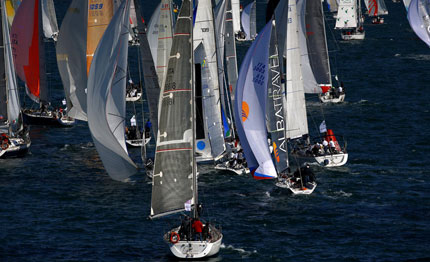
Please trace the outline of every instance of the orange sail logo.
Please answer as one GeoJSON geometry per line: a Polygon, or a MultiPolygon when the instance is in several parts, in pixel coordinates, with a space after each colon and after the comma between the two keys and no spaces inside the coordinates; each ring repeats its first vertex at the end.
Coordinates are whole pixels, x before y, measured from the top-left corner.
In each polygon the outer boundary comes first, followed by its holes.
{"type": "Polygon", "coordinates": [[[273,142],[273,152],[277,162],[279,163],[280,161],[279,152],[278,154],[278,149],[275,142],[273,142]]]}
{"type": "Polygon", "coordinates": [[[249,112],[249,108],[248,104],[244,101],[242,103],[242,121],[245,122],[248,118],[249,112]]]}

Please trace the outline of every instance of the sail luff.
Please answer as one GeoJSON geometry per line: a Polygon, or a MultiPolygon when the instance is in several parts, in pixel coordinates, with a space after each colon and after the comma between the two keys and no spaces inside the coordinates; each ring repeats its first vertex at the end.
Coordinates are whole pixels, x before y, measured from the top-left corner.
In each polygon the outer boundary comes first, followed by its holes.
{"type": "Polygon", "coordinates": [[[159,119],[159,128],[157,138],[153,180],[152,184],[151,217],[161,216],[184,210],[184,203],[190,200],[194,204],[193,179],[193,141],[194,137],[193,130],[193,115],[192,111],[193,79],[192,68],[194,64],[192,57],[193,46],[192,39],[192,5],[190,0],[184,0],[181,7],[175,27],[165,83],[160,90],[159,119]]]}
{"type": "Polygon", "coordinates": [[[130,0],[124,0],[109,24],[95,52],[88,78],[88,124],[94,143],[105,168],[111,178],[119,181],[123,181],[132,175],[137,171],[137,167],[129,157],[125,143],[124,131],[125,129],[125,91],[127,70],[129,14],[130,0]]]}

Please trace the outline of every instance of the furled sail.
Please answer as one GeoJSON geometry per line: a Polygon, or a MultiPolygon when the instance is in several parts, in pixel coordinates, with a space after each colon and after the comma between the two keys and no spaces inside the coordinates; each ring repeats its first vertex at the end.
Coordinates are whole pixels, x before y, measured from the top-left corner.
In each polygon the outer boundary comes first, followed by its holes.
{"type": "Polygon", "coordinates": [[[36,0],[32,1],[26,1],[22,2],[16,13],[11,29],[12,47],[15,65],[16,73],[26,84],[26,91],[30,98],[36,102],[48,103],[48,92],[45,69],[45,57],[44,44],[42,34],[42,26],[40,22],[41,8],[40,0],[36,0]]]}
{"type": "Polygon", "coordinates": [[[88,11],[88,0],[73,0],[68,9],[62,23],[56,47],[57,63],[65,92],[67,104],[67,112],[68,116],[87,122],[87,97],[86,93],[87,81],[87,65],[86,61],[87,35],[85,32],[87,31],[88,11]]]}
{"type": "Polygon", "coordinates": [[[127,71],[128,41],[129,14],[130,0],[125,0],[119,7],[107,28],[105,33],[101,39],[94,55],[88,78],[88,123],[94,143],[105,168],[111,178],[115,180],[122,181],[126,179],[135,173],[137,168],[128,155],[124,135],[126,110],[125,91],[127,71]]]}
{"type": "Polygon", "coordinates": [[[254,1],[250,3],[243,9],[241,17],[241,21],[243,29],[246,35],[245,41],[246,40],[250,40],[255,39],[256,35],[256,1],[254,1]]]}
{"type": "Polygon", "coordinates": [[[408,19],[410,24],[416,35],[430,47],[430,7],[427,1],[421,0],[412,0],[409,6],[408,13],[408,19]]]}
{"type": "Polygon", "coordinates": [[[172,47],[168,63],[168,69],[165,84],[161,90],[159,112],[160,112],[159,127],[157,139],[152,190],[151,210],[150,215],[154,217],[166,215],[184,210],[184,203],[190,200],[194,205],[193,192],[193,141],[194,137],[193,130],[193,113],[192,109],[193,89],[193,73],[192,69],[194,66],[193,60],[192,29],[192,4],[190,0],[183,0],[176,24],[172,47]]]}
{"type": "Polygon", "coordinates": [[[261,179],[276,178],[277,174],[269,149],[266,125],[266,104],[269,63],[269,50],[272,28],[272,21],[270,21],[259,34],[247,52],[241,66],[236,91],[236,98],[234,106],[235,118],[236,126],[243,149],[247,160],[248,166],[256,179],[261,179]]]}
{"type": "Polygon", "coordinates": [[[222,154],[225,150],[224,138],[222,126],[220,95],[220,86],[218,72],[217,50],[215,36],[215,31],[212,5],[211,0],[199,0],[195,19],[193,33],[194,51],[200,46],[204,49],[200,51],[198,56],[195,54],[195,63],[200,64],[202,69],[207,73],[204,78],[205,82],[202,86],[202,93],[204,113],[204,119],[207,130],[206,134],[207,138],[197,142],[197,151],[205,155],[210,155],[215,158],[222,154]],[[210,146],[207,142],[209,138],[210,146]]]}
{"type": "Polygon", "coordinates": [[[340,0],[338,11],[337,15],[335,28],[338,29],[347,29],[356,28],[357,26],[358,21],[357,14],[357,1],[355,0],[340,0]]]}

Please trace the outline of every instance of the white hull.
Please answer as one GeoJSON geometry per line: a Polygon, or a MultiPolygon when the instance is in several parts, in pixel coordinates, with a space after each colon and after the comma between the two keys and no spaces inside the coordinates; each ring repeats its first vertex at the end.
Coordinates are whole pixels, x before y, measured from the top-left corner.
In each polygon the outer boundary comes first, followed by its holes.
{"type": "Polygon", "coordinates": [[[348,159],[348,153],[339,153],[335,154],[331,154],[319,156],[305,156],[295,155],[295,156],[308,162],[312,162],[317,163],[321,166],[326,167],[335,167],[342,166],[346,164],[348,159]]]}
{"type": "Polygon", "coordinates": [[[217,164],[215,167],[216,170],[224,170],[228,171],[233,172],[238,175],[240,175],[249,174],[250,172],[248,168],[243,168],[237,169],[229,167],[226,167],[224,163],[220,163],[222,164],[217,164]]]}
{"type": "Polygon", "coordinates": [[[131,97],[133,96],[129,96],[129,94],[127,94],[126,99],[127,102],[133,102],[137,101],[142,97],[142,93],[140,92],[138,93],[136,94],[138,95],[131,97]]]}
{"type": "Polygon", "coordinates": [[[21,138],[9,138],[10,143],[7,148],[8,149],[0,149],[0,158],[3,157],[20,156],[26,153],[30,147],[31,143],[30,141],[26,142],[21,138]]]}
{"type": "Polygon", "coordinates": [[[317,185],[316,182],[312,182],[308,183],[307,187],[302,187],[304,188],[298,187],[293,187],[290,181],[290,179],[280,179],[277,183],[276,181],[276,186],[280,187],[281,188],[286,188],[290,190],[293,194],[302,195],[307,195],[312,194],[315,189],[317,185]]]}
{"type": "MultiPolygon", "coordinates": [[[[143,139],[134,139],[130,140],[126,140],[127,145],[128,145],[132,147],[141,147],[143,144],[143,139]]],[[[145,138],[145,144],[148,144],[151,139],[151,137],[147,138],[145,138]]]]}
{"type": "Polygon", "coordinates": [[[64,126],[70,126],[74,125],[76,121],[75,120],[75,119],[65,116],[61,117],[59,120],[60,124],[62,124],[64,126]]]}
{"type": "Polygon", "coordinates": [[[207,240],[201,241],[184,241],[180,240],[175,243],[170,242],[170,232],[178,232],[179,228],[176,228],[165,235],[165,239],[168,243],[171,251],[176,257],[181,258],[200,258],[209,257],[217,254],[220,248],[223,236],[219,231],[212,233],[216,239],[207,240]]]}
{"type": "Polygon", "coordinates": [[[339,103],[343,102],[345,98],[345,94],[338,95],[340,96],[338,97],[334,97],[328,92],[325,93],[320,95],[319,94],[319,98],[322,103],[339,103]]]}
{"type": "Polygon", "coordinates": [[[365,36],[365,32],[353,32],[352,34],[348,34],[342,33],[341,36],[343,40],[364,40],[365,36]]]}

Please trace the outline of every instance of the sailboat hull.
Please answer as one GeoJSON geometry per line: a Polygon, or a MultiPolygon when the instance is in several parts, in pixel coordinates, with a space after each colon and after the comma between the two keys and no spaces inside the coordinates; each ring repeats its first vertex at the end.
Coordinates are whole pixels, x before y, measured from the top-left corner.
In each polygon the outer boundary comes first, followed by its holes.
{"type": "Polygon", "coordinates": [[[302,188],[300,187],[294,187],[291,182],[290,179],[280,179],[276,184],[277,187],[289,189],[293,194],[298,195],[307,195],[312,194],[315,189],[317,185],[316,182],[312,182],[307,184],[307,186],[302,188]]]}
{"type": "Polygon", "coordinates": [[[30,141],[25,141],[24,139],[20,138],[9,138],[10,142],[10,144],[6,150],[1,150],[0,153],[0,158],[20,157],[24,156],[27,153],[31,143],[30,141]]]}
{"type": "Polygon", "coordinates": [[[238,168],[238,169],[226,166],[226,163],[219,163],[221,164],[217,164],[215,167],[216,170],[223,170],[232,172],[238,175],[240,175],[249,174],[250,172],[248,168],[238,168]]]}
{"type": "Polygon", "coordinates": [[[340,97],[335,97],[331,96],[329,92],[327,92],[325,93],[320,95],[319,98],[322,103],[339,103],[343,102],[345,98],[345,94],[342,94],[338,96],[340,97]]]}
{"type": "Polygon", "coordinates": [[[165,239],[169,244],[171,252],[178,258],[203,258],[212,256],[216,255],[219,251],[221,244],[223,236],[218,230],[212,233],[214,239],[203,241],[179,241],[175,243],[170,243],[170,234],[174,232],[178,234],[179,227],[169,232],[165,235],[165,239]]]}
{"type": "Polygon", "coordinates": [[[348,159],[348,153],[339,153],[337,154],[331,154],[319,156],[305,156],[298,154],[293,154],[297,157],[302,160],[306,162],[312,163],[316,163],[324,167],[335,167],[342,166],[346,164],[348,159]]]}
{"type": "Polygon", "coordinates": [[[342,40],[364,40],[365,36],[365,32],[364,31],[362,32],[354,32],[350,34],[342,33],[341,38],[342,36],[342,40]]]}
{"type": "Polygon", "coordinates": [[[24,110],[26,111],[23,111],[23,115],[24,123],[28,125],[48,125],[53,126],[64,127],[73,126],[75,122],[75,120],[69,120],[65,118],[62,119],[57,117],[57,116],[53,111],[49,111],[48,110],[46,114],[42,114],[39,112],[33,112],[28,110],[24,110]]]}

